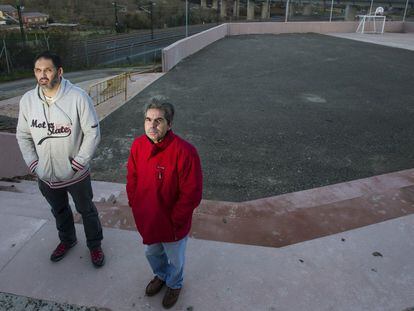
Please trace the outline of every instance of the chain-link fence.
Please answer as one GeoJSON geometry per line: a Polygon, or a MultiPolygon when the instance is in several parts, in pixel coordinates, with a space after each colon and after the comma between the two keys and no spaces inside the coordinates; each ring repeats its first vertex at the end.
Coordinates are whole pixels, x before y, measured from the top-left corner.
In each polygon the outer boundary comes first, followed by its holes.
{"type": "MultiPolygon", "coordinates": [[[[131,65],[135,64],[146,65],[153,64],[159,62],[161,58],[161,49],[185,37],[185,27],[176,27],[167,29],[157,30],[151,35],[148,31],[133,32],[122,34],[117,34],[103,35],[93,38],[82,38],[75,33],[68,32],[56,33],[49,33],[46,31],[39,31],[27,32],[23,41],[18,33],[12,33],[5,35],[0,40],[0,72],[8,74],[13,71],[26,70],[31,70],[33,67],[33,60],[36,55],[45,50],[53,50],[61,56],[66,70],[70,70],[86,68],[91,68],[104,65],[131,65]]],[[[190,35],[204,30],[216,25],[214,24],[206,25],[194,25],[190,27],[190,35]]]]}
{"type": "Polygon", "coordinates": [[[285,22],[304,21],[353,21],[358,19],[358,15],[365,15],[370,13],[374,14],[376,7],[383,7],[387,20],[398,21],[404,20],[409,21],[414,21],[414,0],[354,0],[350,1],[334,0],[259,0],[255,1],[251,0],[232,0],[228,1],[222,0],[220,1],[212,1],[213,6],[217,4],[217,11],[221,20],[230,21],[281,21],[285,22]]]}

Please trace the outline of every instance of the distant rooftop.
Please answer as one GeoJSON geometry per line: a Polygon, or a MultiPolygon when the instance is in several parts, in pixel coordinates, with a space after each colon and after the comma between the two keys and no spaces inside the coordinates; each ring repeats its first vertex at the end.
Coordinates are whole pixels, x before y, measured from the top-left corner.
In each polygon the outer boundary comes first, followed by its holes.
{"type": "Polygon", "coordinates": [[[50,23],[46,26],[49,27],[75,27],[79,25],[79,23],[50,23]]]}
{"type": "Polygon", "coordinates": [[[10,5],[0,5],[0,11],[7,12],[13,12],[17,11],[16,8],[10,5]]]}
{"type": "Polygon", "coordinates": [[[46,14],[38,12],[26,12],[22,13],[23,16],[28,17],[48,17],[48,14],[46,14]]]}

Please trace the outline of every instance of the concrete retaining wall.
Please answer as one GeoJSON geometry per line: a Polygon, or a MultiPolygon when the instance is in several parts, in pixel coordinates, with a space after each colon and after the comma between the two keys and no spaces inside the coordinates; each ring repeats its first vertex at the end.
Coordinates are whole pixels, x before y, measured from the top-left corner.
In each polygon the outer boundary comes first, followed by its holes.
{"type": "Polygon", "coordinates": [[[195,53],[214,42],[218,40],[223,38],[228,35],[228,24],[223,24],[216,27],[207,30],[184,39],[178,41],[167,47],[163,49],[162,54],[162,60],[163,72],[166,72],[173,68],[175,65],[183,59],[195,53]]]}
{"type": "Polygon", "coordinates": [[[229,35],[258,34],[268,34],[291,33],[310,33],[308,32],[317,33],[342,32],[355,32],[359,22],[291,22],[287,23],[273,22],[265,22],[259,23],[233,23],[229,24],[229,35]]]}
{"type": "Polygon", "coordinates": [[[29,170],[24,161],[19,148],[17,142],[15,134],[9,133],[0,132],[0,143],[1,147],[0,154],[0,177],[6,177],[23,176],[29,174],[29,170]]]}
{"type": "Polygon", "coordinates": [[[403,27],[403,31],[406,33],[410,32],[414,32],[414,22],[405,22],[403,27]]]}
{"type": "Polygon", "coordinates": [[[404,22],[400,21],[388,21],[385,23],[384,32],[396,33],[400,33],[404,32],[404,22]]]}
{"type": "MultiPolygon", "coordinates": [[[[356,31],[359,22],[298,22],[282,23],[268,22],[266,23],[235,23],[229,24],[229,35],[258,34],[268,34],[291,33],[310,33],[308,32],[317,33],[351,33],[356,31]]],[[[403,22],[386,22],[385,27],[385,32],[403,32],[403,22]]]]}

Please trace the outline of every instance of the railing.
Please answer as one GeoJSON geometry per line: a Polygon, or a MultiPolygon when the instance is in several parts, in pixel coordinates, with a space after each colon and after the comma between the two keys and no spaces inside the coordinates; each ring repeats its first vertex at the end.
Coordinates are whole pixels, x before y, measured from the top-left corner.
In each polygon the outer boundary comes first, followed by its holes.
{"type": "Polygon", "coordinates": [[[130,77],[130,73],[124,73],[104,81],[95,84],[90,86],[88,94],[93,99],[95,106],[96,106],[119,94],[124,93],[124,98],[126,102],[127,98],[127,87],[128,83],[127,79],[130,77]]]}
{"type": "Polygon", "coordinates": [[[93,99],[95,107],[111,98],[123,93],[124,95],[124,100],[127,101],[128,95],[128,83],[137,81],[132,79],[132,76],[140,74],[161,71],[160,66],[151,66],[135,72],[129,72],[123,73],[112,78],[97,83],[90,86],[88,92],[89,96],[93,99]]]}

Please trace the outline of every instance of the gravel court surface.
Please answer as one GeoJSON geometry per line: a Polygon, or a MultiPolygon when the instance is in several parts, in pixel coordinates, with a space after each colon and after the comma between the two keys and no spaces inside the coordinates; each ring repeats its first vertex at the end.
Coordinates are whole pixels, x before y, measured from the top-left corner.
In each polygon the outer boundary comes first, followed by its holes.
{"type": "Polygon", "coordinates": [[[215,43],[186,59],[102,122],[102,141],[93,162],[93,178],[108,181],[125,182],[125,167],[132,139],[143,132],[142,106],[153,96],[164,97],[176,105],[175,132],[195,145],[199,150],[204,171],[204,198],[212,200],[244,201],[312,188],[414,167],[414,93],[411,88],[414,77],[414,52],[405,50],[316,34],[282,34],[278,35],[256,35],[229,37],[215,43]]]}

